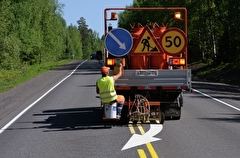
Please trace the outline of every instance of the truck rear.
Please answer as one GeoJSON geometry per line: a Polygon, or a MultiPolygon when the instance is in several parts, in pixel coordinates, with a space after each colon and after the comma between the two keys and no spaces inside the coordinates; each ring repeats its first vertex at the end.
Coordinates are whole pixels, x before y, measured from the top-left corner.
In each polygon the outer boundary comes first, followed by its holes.
{"type": "Polygon", "coordinates": [[[187,60],[188,55],[187,46],[187,12],[186,8],[178,7],[180,8],[106,8],[104,11],[105,45],[104,56],[104,65],[111,67],[111,75],[118,73],[118,66],[120,62],[124,65],[123,76],[115,82],[115,88],[118,94],[124,95],[125,99],[124,107],[122,113],[122,121],[141,122],[149,122],[152,120],[162,123],[166,120],[176,119],[177,121],[181,116],[181,109],[183,105],[183,91],[187,91],[191,90],[191,71],[188,67],[187,60]],[[182,25],[180,28],[174,26],[168,27],[168,23],[163,22],[159,25],[156,21],[152,21],[146,24],[142,24],[141,22],[134,22],[129,24],[130,28],[114,27],[112,26],[112,22],[117,20],[117,15],[119,11],[129,12],[134,13],[128,15],[138,15],[133,12],[140,12],[157,11],[153,14],[164,12],[172,13],[172,19],[169,21],[176,20],[182,25]]]}

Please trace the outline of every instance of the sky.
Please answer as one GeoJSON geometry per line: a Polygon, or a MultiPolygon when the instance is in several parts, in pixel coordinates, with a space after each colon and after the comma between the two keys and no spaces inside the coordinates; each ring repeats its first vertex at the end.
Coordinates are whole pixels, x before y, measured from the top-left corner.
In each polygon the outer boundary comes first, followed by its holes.
{"type": "Polygon", "coordinates": [[[98,32],[100,37],[104,34],[104,25],[103,20],[104,9],[107,8],[121,7],[125,8],[125,7],[133,4],[133,0],[58,0],[59,3],[65,4],[64,8],[63,9],[63,18],[65,19],[68,26],[71,24],[77,26],[78,26],[77,22],[82,16],[85,20],[87,25],[88,25],[88,29],[92,29],[94,31],[98,32]]]}

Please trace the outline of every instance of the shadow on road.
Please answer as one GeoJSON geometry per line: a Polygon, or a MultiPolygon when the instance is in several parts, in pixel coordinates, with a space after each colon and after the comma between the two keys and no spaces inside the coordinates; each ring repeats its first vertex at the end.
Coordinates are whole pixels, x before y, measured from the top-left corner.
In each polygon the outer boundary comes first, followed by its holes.
{"type": "Polygon", "coordinates": [[[210,89],[215,91],[219,91],[225,93],[223,92],[231,93],[235,93],[233,94],[237,93],[240,94],[240,90],[239,88],[234,86],[221,83],[206,82],[200,81],[192,81],[192,84],[193,88],[200,89],[210,89]]]}
{"type": "Polygon", "coordinates": [[[198,118],[202,120],[213,121],[227,122],[238,123],[240,122],[240,114],[217,114],[217,115],[216,117],[204,118],[198,118]]]}
{"type": "Polygon", "coordinates": [[[33,116],[48,116],[48,118],[42,121],[36,121],[32,123],[35,124],[39,124],[39,126],[34,128],[41,128],[45,129],[44,132],[56,131],[73,130],[95,129],[111,128],[112,125],[117,125],[120,123],[116,122],[103,121],[102,116],[102,109],[99,107],[90,107],[88,108],[72,108],[68,109],[50,110],[43,111],[41,114],[33,114],[33,116]]]}
{"type": "Polygon", "coordinates": [[[207,91],[207,94],[213,97],[220,99],[229,99],[233,100],[240,101],[240,89],[237,87],[221,83],[204,82],[200,81],[193,81],[192,84],[193,88],[198,90],[203,91],[201,92],[207,91]]]}

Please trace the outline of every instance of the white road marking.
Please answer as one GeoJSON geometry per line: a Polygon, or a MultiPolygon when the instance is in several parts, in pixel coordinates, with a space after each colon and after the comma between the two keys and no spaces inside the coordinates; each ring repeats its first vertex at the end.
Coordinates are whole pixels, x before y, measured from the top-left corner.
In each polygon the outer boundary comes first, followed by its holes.
{"type": "Polygon", "coordinates": [[[154,136],[159,133],[160,133],[163,128],[162,124],[150,124],[150,129],[146,133],[142,135],[138,134],[133,134],[131,138],[129,140],[124,146],[121,150],[124,150],[134,147],[145,144],[155,141],[161,140],[160,138],[152,137],[154,136]]]}
{"type": "Polygon", "coordinates": [[[19,118],[26,112],[31,108],[43,98],[48,94],[54,89],[58,86],[64,81],[70,77],[78,68],[80,66],[88,60],[86,60],[84,61],[75,68],[69,75],[59,82],[44,94],[39,98],[31,104],[16,116],[8,123],[2,128],[0,130],[0,134],[2,133],[10,126],[19,118]]]}
{"type": "Polygon", "coordinates": [[[220,100],[215,98],[200,91],[195,89],[193,89],[194,91],[200,94],[212,99],[227,106],[234,109],[238,111],[240,111],[240,109],[234,106],[220,100]]]}

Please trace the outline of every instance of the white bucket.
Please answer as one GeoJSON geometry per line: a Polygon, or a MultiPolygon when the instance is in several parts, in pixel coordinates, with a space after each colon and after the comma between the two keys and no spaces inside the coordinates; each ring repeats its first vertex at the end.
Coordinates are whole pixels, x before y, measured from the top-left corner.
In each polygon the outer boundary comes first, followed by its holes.
{"type": "Polygon", "coordinates": [[[108,118],[116,118],[116,109],[117,103],[116,102],[109,104],[105,104],[105,110],[104,108],[105,113],[105,117],[108,118]]]}

